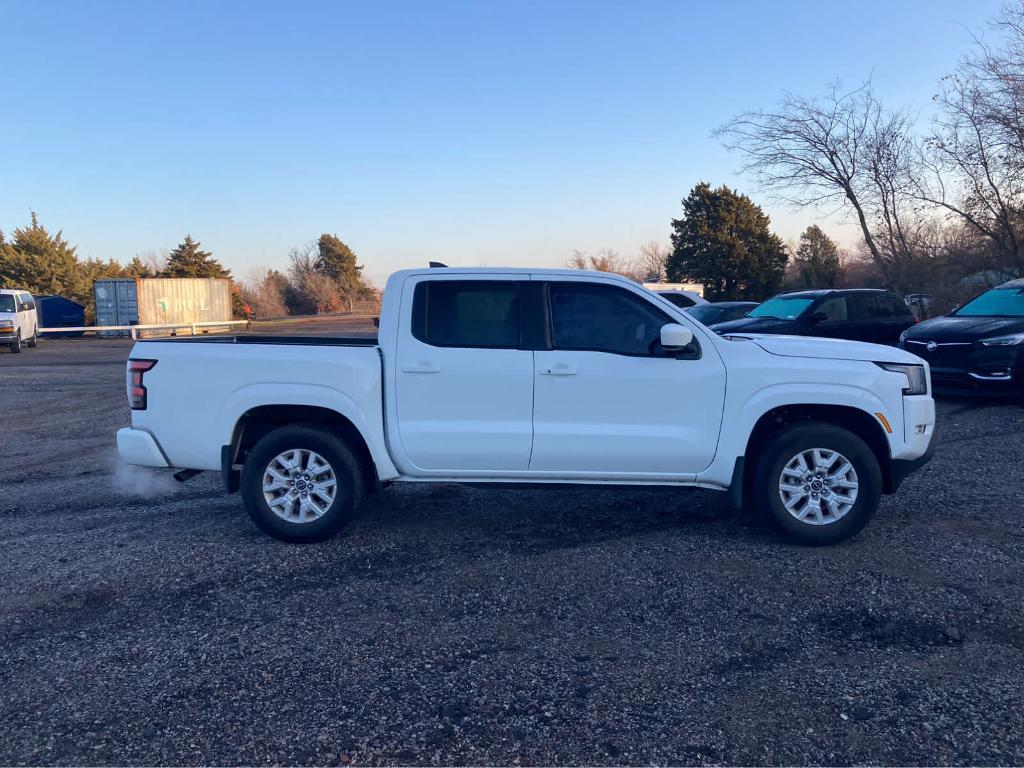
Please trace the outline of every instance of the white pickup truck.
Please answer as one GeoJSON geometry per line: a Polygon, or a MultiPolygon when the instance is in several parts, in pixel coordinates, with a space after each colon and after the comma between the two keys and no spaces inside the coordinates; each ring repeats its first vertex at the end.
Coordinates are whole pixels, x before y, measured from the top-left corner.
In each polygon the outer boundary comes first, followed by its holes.
{"type": "Polygon", "coordinates": [[[839,340],[747,335],[719,337],[668,301],[622,277],[572,270],[442,269],[399,271],[387,281],[377,339],[249,336],[139,341],[132,350],[126,377],[133,424],[116,435],[120,454],[130,464],[181,469],[180,480],[199,470],[219,470],[228,493],[241,490],[246,509],[260,529],[287,541],[320,541],[341,529],[360,499],[391,482],[456,482],[478,484],[573,484],[700,487],[727,491],[733,504],[750,504],[766,512],[792,537],[807,544],[834,544],[861,530],[881,499],[931,456],[935,418],[928,367],[920,358],[895,348],[839,340]]]}

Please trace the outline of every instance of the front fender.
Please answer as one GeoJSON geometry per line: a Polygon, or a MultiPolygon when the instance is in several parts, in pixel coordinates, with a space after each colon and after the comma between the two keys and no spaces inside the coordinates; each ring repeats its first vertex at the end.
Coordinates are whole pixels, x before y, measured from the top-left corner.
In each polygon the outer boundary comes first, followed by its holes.
{"type": "Polygon", "coordinates": [[[710,467],[698,476],[698,480],[722,487],[730,487],[737,458],[744,456],[749,438],[756,424],[765,414],[779,407],[807,405],[840,406],[858,409],[878,422],[877,413],[887,414],[895,433],[886,435],[890,445],[890,451],[894,451],[893,438],[897,433],[902,437],[902,410],[892,404],[887,404],[874,392],[864,387],[852,384],[816,383],[808,382],[770,385],[753,392],[740,403],[727,405],[727,422],[724,426],[715,459],[710,467]]]}

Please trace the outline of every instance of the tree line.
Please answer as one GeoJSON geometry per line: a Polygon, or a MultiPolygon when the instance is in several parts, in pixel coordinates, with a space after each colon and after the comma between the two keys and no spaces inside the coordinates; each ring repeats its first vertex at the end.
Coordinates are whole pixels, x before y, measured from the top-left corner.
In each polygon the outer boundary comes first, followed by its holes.
{"type": "Polygon", "coordinates": [[[225,267],[188,234],[170,253],[137,255],[126,265],[114,260],[82,259],[60,230],[51,234],[40,221],[37,213],[32,212],[29,225],[14,229],[10,237],[0,230],[0,286],[27,290],[34,295],[62,295],[87,307],[87,323],[94,319],[93,286],[95,280],[117,278],[223,278],[231,281],[233,310],[236,317],[245,316],[246,305],[260,317],[275,317],[290,314],[310,314],[351,308],[356,301],[376,298],[376,291],[364,278],[355,253],[336,235],[324,234],[317,240],[301,249],[293,249],[290,255],[291,265],[286,275],[273,270],[261,272],[248,281],[237,281],[225,267]]]}

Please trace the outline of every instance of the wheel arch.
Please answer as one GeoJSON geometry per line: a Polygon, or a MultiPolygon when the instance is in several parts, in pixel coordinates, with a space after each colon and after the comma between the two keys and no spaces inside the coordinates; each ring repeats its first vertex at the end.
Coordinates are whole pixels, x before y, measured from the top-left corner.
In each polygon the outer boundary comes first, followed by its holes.
{"type": "Polygon", "coordinates": [[[372,493],[379,489],[381,482],[374,459],[367,440],[350,418],[335,410],[322,406],[302,404],[265,404],[250,408],[238,418],[232,431],[230,443],[222,449],[222,471],[226,488],[230,494],[238,490],[240,481],[240,470],[235,469],[236,465],[243,464],[249,451],[263,437],[275,429],[285,426],[307,425],[327,430],[344,440],[356,456],[360,464],[366,491],[372,493]]]}
{"type": "Polygon", "coordinates": [[[894,485],[892,466],[891,448],[884,428],[875,415],[854,406],[810,403],[795,403],[773,407],[759,417],[750,433],[743,454],[742,477],[744,496],[753,482],[761,450],[766,442],[778,431],[797,424],[814,422],[830,424],[846,429],[864,440],[877,459],[883,480],[883,492],[890,493],[894,485]]]}

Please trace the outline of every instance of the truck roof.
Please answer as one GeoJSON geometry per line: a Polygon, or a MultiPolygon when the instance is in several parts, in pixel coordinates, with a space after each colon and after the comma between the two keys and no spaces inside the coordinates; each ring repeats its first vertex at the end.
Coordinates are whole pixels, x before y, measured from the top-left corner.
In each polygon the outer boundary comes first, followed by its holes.
{"type": "Polygon", "coordinates": [[[541,275],[547,277],[573,277],[586,276],[618,280],[642,288],[641,284],[631,279],[615,273],[567,268],[556,269],[548,268],[500,267],[489,267],[443,267],[406,269],[395,272],[392,277],[420,275],[463,274],[469,275],[490,274],[541,275]]]}

